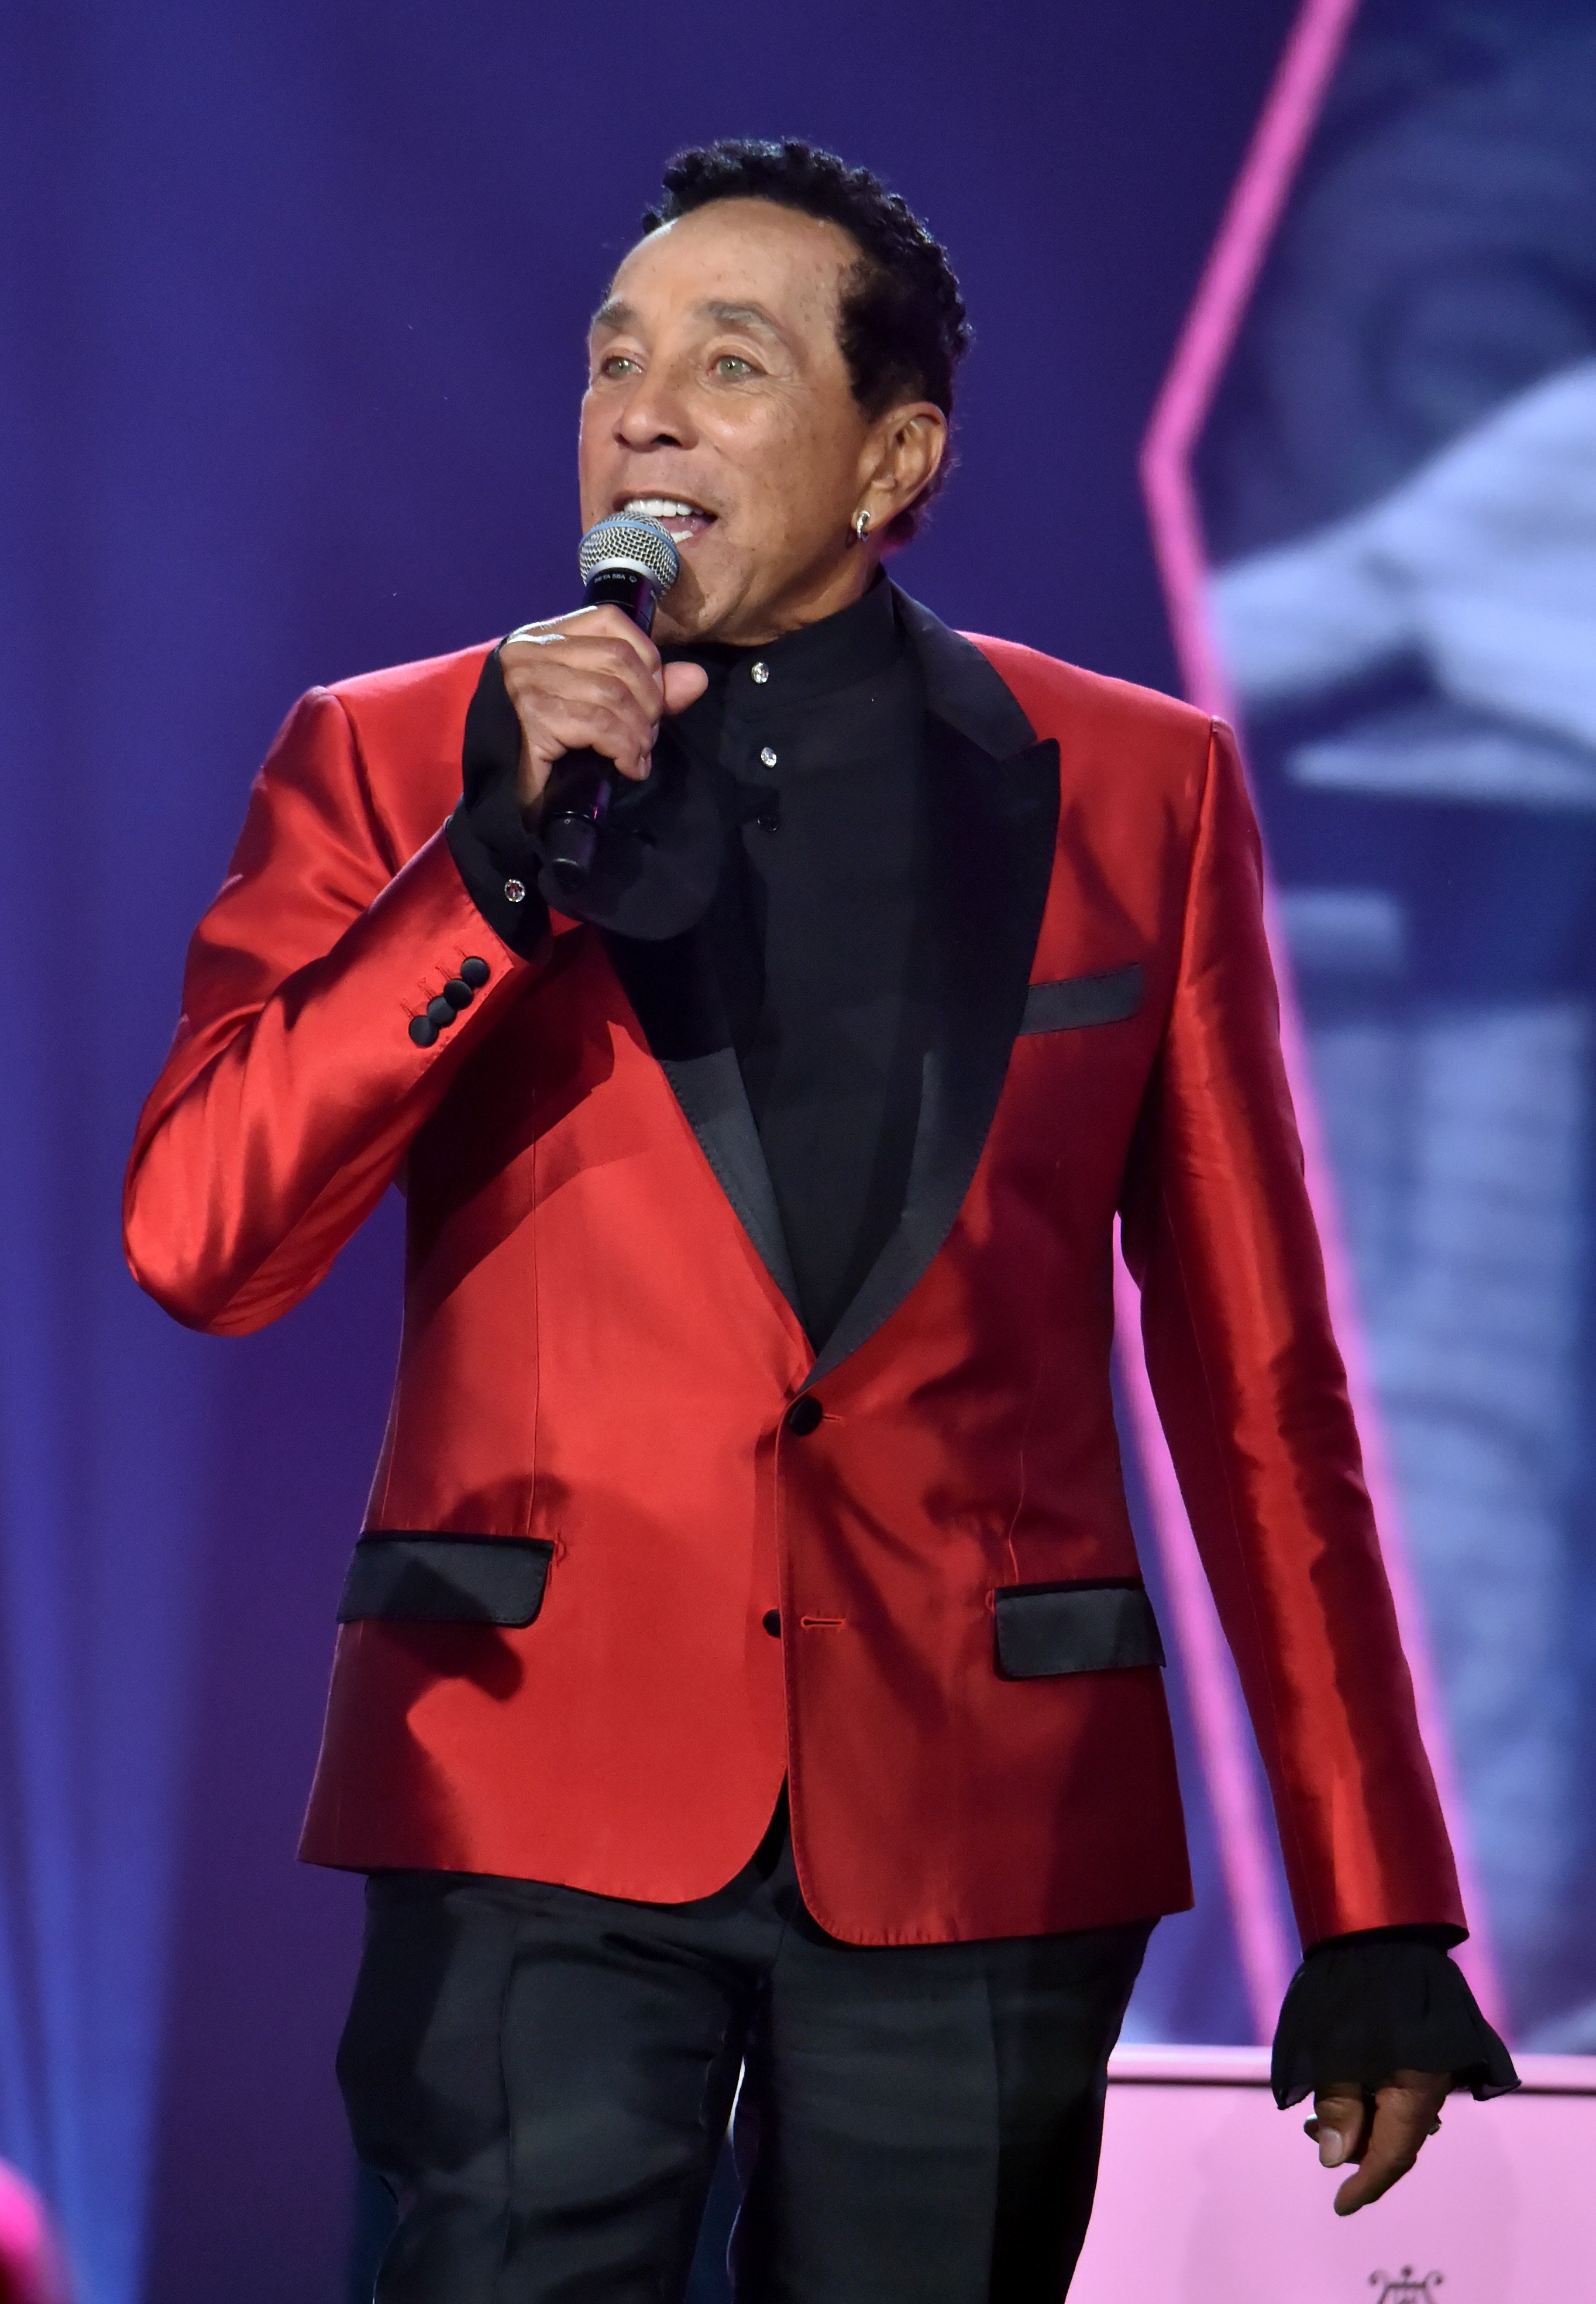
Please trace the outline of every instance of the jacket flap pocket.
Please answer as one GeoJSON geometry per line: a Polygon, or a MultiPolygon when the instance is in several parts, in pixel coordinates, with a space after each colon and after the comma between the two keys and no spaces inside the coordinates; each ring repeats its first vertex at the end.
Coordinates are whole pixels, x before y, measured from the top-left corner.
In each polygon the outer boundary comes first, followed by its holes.
{"type": "Polygon", "coordinates": [[[1165,1657],[1153,1607],[1144,1587],[1138,1582],[1115,1580],[1000,1587],[994,1594],[997,1669],[1002,1678],[1018,1679],[1163,1665],[1165,1657]]]}
{"type": "Polygon", "coordinates": [[[483,1623],[522,1628],[536,1620],[542,1605],[554,1545],[549,1540],[384,1530],[363,1535],[356,1546],[338,1608],[339,1622],[369,1620],[483,1623]]]}
{"type": "Polygon", "coordinates": [[[1126,1021],[1136,1012],[1142,1002],[1144,970],[1138,961],[1110,972],[1034,984],[1029,987],[1020,1028],[1022,1035],[1126,1021]]]}

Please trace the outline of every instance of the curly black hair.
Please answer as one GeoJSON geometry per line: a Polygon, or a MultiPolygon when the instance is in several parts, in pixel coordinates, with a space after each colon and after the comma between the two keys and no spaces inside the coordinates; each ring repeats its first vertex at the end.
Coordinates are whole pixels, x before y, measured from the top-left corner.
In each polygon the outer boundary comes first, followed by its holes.
{"type": "MultiPolygon", "coordinates": [[[[838,337],[856,400],[871,418],[908,399],[926,398],[951,416],[956,373],[973,335],[948,253],[900,197],[867,169],[849,166],[840,157],[803,141],[729,139],[676,155],[663,172],[662,198],[642,218],[645,233],[715,201],[742,198],[761,199],[834,224],[852,237],[861,254],[842,291],[838,337]]],[[[893,541],[907,541],[950,466],[946,458],[935,481],[888,531],[893,541]]]]}

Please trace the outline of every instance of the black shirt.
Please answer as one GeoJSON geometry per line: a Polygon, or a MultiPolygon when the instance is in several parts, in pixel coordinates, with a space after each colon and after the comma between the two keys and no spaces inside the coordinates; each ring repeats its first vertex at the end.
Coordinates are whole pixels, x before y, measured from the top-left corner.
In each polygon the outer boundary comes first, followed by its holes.
{"type": "Polygon", "coordinates": [[[806,1330],[816,1345],[825,1341],[895,1225],[903,1203],[918,1111],[923,1037],[916,993],[922,917],[924,695],[916,662],[898,624],[890,588],[882,582],[848,608],[761,648],[667,648],[666,657],[704,664],[711,679],[705,696],[676,720],[673,734],[719,777],[732,841],[726,868],[739,880],[740,950],[720,938],[733,1041],[777,1199],[806,1330]]]}

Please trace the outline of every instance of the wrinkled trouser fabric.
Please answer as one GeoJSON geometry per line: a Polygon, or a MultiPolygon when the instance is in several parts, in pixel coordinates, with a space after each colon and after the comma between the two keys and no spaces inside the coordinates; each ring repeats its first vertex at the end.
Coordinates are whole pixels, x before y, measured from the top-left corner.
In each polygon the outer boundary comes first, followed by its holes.
{"type": "Polygon", "coordinates": [[[687,2283],[709,2182],[736,2098],[733,2145],[744,2192],[731,2250],[738,2304],[1059,2304],[1081,2249],[1096,2177],[1107,2062],[1150,1934],[1151,1923],[1056,1936],[904,1947],[856,1948],[824,1935],[803,1908],[782,1808],[756,1859],[716,1895],[678,1906],[639,1905],[556,1886],[476,1875],[393,1871],[369,1879],[365,1952],[338,2066],[358,2151],[394,2192],[401,2214],[376,2287],[377,2304],[679,2304],[687,2283]]]}

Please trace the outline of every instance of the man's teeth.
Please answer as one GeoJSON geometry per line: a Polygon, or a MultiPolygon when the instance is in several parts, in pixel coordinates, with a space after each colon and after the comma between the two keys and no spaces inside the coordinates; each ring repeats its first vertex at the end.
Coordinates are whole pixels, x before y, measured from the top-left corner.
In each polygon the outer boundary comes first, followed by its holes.
{"type": "Polygon", "coordinates": [[[673,536],[689,535],[708,525],[711,517],[699,507],[683,500],[654,496],[641,496],[627,500],[624,509],[627,513],[649,518],[666,527],[673,536]]]}

